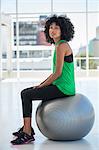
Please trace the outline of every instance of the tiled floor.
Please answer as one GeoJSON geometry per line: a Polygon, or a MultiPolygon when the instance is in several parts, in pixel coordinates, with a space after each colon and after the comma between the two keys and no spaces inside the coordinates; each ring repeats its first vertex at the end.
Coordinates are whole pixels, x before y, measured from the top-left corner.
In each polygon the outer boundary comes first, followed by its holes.
{"type": "Polygon", "coordinates": [[[91,78],[82,78],[80,79],[76,79],[76,87],[77,93],[81,93],[86,95],[89,98],[93,105],[95,110],[95,122],[93,127],[89,134],[82,140],[69,142],[66,141],[62,142],[58,142],[49,140],[41,134],[36,125],[35,120],[35,112],[38,105],[40,101],[37,101],[33,102],[33,115],[32,124],[35,129],[36,134],[35,137],[35,142],[27,145],[23,145],[13,146],[10,144],[10,140],[14,139],[13,138],[12,134],[10,134],[22,125],[22,111],[20,95],[20,91],[25,88],[33,85],[33,83],[32,81],[26,82],[25,80],[25,82],[7,81],[0,82],[0,150],[56,150],[54,149],[61,150],[74,150],[72,149],[81,150],[99,150],[99,103],[99,79],[91,78]]]}

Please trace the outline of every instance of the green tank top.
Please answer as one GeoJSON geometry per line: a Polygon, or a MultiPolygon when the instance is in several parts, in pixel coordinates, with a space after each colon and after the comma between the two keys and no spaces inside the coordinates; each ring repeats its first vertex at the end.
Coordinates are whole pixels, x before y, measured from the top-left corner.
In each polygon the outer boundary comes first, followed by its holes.
{"type": "MultiPolygon", "coordinates": [[[[75,95],[75,86],[74,71],[74,62],[68,62],[64,61],[63,68],[62,67],[62,72],[61,76],[52,82],[52,84],[57,86],[58,89],[62,92],[67,95],[75,95]]],[[[55,49],[53,57],[53,73],[54,73],[56,69],[56,64],[55,66],[56,62],[56,49],[55,49]]],[[[55,45],[60,45],[58,44],[66,42],[65,40],[61,40],[55,45]]]]}

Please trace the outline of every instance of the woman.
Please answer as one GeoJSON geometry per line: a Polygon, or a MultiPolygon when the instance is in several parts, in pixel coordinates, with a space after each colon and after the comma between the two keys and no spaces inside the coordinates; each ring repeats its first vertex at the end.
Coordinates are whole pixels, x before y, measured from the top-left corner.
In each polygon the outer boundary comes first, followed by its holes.
{"type": "Polygon", "coordinates": [[[25,89],[21,92],[22,105],[23,109],[23,116],[24,124],[22,128],[21,127],[19,131],[13,133],[13,135],[17,136],[15,140],[11,141],[12,144],[23,144],[28,143],[35,140],[34,137],[34,133],[35,135],[33,128],[31,127],[32,109],[32,101],[35,100],[40,100],[45,101],[54,99],[59,98],[75,95],[75,87],[74,72],[73,53],[71,48],[68,42],[73,38],[74,34],[74,27],[70,20],[70,19],[65,16],[61,16],[53,15],[53,16],[47,19],[45,25],[45,35],[48,42],[55,44],[55,48],[53,60],[53,73],[44,81],[39,85],[34,87],[32,87],[25,89]]]}

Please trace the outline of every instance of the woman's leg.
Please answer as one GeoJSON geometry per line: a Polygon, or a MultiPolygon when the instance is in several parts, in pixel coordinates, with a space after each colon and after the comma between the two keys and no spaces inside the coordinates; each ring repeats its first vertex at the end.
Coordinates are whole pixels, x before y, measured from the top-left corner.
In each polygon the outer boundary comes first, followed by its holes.
{"type": "Polygon", "coordinates": [[[67,96],[63,94],[56,86],[51,84],[51,85],[45,87],[33,89],[33,87],[32,87],[25,89],[21,92],[22,106],[23,110],[23,114],[24,126],[23,131],[30,135],[31,133],[31,126],[32,110],[32,100],[42,100],[44,101],[53,99],[61,97],[65,97],[67,96]]]}
{"type": "MultiPolygon", "coordinates": [[[[33,89],[33,87],[25,89],[21,92],[22,103],[23,111],[23,115],[24,125],[18,132],[14,132],[17,133],[17,138],[16,139],[11,141],[12,144],[15,145],[30,143],[30,142],[35,140],[34,137],[34,132],[32,128],[31,130],[31,126],[32,110],[32,100],[41,100],[45,101],[61,97],[66,97],[66,95],[64,95],[61,91],[60,92],[56,86],[51,84],[51,85],[45,87],[33,89]]],[[[16,134],[12,134],[15,135],[16,135],[16,134]]]]}

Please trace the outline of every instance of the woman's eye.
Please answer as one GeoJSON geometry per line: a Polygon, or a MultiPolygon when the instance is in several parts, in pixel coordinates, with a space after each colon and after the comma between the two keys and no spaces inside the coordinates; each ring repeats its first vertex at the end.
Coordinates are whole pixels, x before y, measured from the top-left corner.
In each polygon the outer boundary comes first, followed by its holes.
{"type": "Polygon", "coordinates": [[[50,26],[49,29],[53,29],[58,30],[60,28],[58,26],[54,27],[50,26]]]}
{"type": "Polygon", "coordinates": [[[53,27],[50,27],[51,30],[53,27]]]}
{"type": "Polygon", "coordinates": [[[56,26],[55,29],[59,29],[60,28],[56,26]]]}

